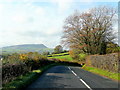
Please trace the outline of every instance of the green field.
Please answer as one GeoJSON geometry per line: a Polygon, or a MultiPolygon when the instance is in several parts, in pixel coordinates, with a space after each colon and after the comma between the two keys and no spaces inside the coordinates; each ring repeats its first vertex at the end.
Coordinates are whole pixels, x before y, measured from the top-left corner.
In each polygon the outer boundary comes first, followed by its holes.
{"type": "Polygon", "coordinates": [[[47,55],[50,56],[60,56],[69,55],[68,52],[67,53],[63,53],[57,54],[47,55]]]}
{"type": "MultiPolygon", "coordinates": [[[[53,59],[58,59],[66,61],[73,61],[73,58],[69,55],[68,51],[67,53],[63,53],[57,54],[48,55],[48,59],[55,58],[53,59]]],[[[88,55],[86,54],[83,53],[79,54],[79,57],[78,62],[79,60],[80,58],[80,61],[84,61],[86,56],[88,55]]],[[[75,60],[74,59],[74,61],[75,61],[75,60]]]]}
{"type": "Polygon", "coordinates": [[[73,60],[68,53],[59,53],[61,54],[56,54],[48,55],[48,59],[49,59],[53,58],[62,60],[71,61],[73,60]],[[50,56],[50,57],[49,58],[49,56],[50,56]]]}
{"type": "Polygon", "coordinates": [[[63,56],[59,56],[47,57],[49,58],[62,59],[69,61],[72,61],[72,57],[71,59],[70,55],[67,55],[63,56]]]}

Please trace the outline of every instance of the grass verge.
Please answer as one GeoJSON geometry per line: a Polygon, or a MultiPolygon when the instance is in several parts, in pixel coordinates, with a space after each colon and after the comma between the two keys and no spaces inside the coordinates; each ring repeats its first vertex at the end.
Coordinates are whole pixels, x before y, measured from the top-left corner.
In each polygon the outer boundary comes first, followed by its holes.
{"type": "Polygon", "coordinates": [[[119,78],[120,74],[120,73],[116,73],[110,72],[106,70],[101,69],[93,67],[90,67],[85,65],[81,68],[83,69],[91,72],[99,75],[104,76],[113,80],[118,81],[120,82],[120,76],[119,78]]]}
{"type": "Polygon", "coordinates": [[[59,65],[55,63],[53,64],[48,65],[36,70],[32,70],[34,71],[28,73],[24,75],[22,75],[18,77],[13,81],[3,86],[2,90],[15,89],[19,90],[25,88],[26,87],[38,78],[40,75],[41,74],[46,70],[51,67],[54,66],[59,65]]]}

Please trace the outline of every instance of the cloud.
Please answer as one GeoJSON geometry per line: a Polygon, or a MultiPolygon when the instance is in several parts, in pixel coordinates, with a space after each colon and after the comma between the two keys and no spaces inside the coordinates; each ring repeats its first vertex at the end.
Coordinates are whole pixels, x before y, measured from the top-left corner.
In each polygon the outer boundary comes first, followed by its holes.
{"type": "MultiPolygon", "coordinates": [[[[26,2],[32,2],[30,3],[35,2],[71,2],[71,0],[0,0],[0,2],[10,2],[8,3],[16,2],[20,2],[18,3],[23,2],[25,3],[26,2]]],[[[83,0],[85,1],[81,0],[73,0],[73,2],[93,2],[91,1],[96,2],[119,2],[119,0],[83,0]]]]}
{"type": "Polygon", "coordinates": [[[74,0],[51,0],[52,3],[56,3],[58,7],[58,12],[61,13],[65,12],[66,10],[70,9],[71,5],[74,0]]]}
{"type": "Polygon", "coordinates": [[[13,21],[21,23],[24,23],[27,19],[27,17],[23,15],[18,14],[12,17],[13,21]]]}
{"type": "MultiPolygon", "coordinates": [[[[1,39],[0,42],[0,46],[3,46],[16,44],[21,43],[21,44],[26,43],[34,43],[38,41],[38,38],[35,38],[35,41],[32,36],[30,37],[24,36],[26,35],[22,35],[19,33],[27,33],[29,30],[37,28],[38,30],[40,27],[40,23],[39,19],[43,20],[41,19],[45,17],[43,17],[45,13],[44,8],[38,7],[31,4],[27,5],[26,4],[28,3],[0,3],[0,13],[3,13],[1,14],[0,15],[0,35],[1,39]],[[2,7],[2,11],[1,9],[2,7]]],[[[42,40],[44,39],[40,38],[43,39],[38,42],[38,43],[42,43],[42,40]]],[[[9,1],[12,2],[12,1],[13,0],[9,1]]],[[[42,25],[42,22],[41,23],[42,25]]]]}
{"type": "MultiPolygon", "coordinates": [[[[17,44],[32,43],[41,43],[45,44],[49,47],[54,47],[59,44],[62,33],[62,28],[64,21],[65,18],[71,14],[74,10],[75,9],[81,10],[82,11],[85,7],[85,9],[88,8],[87,6],[83,7],[85,5],[81,6],[79,6],[83,4],[82,2],[81,4],[79,0],[78,2],[75,0],[8,0],[0,0],[0,40],[0,46],[4,46],[17,44]],[[37,2],[37,5],[34,3],[37,2]],[[78,6],[75,6],[76,5],[78,6]]],[[[88,0],[86,1],[89,2],[88,0]]],[[[92,3],[92,0],[91,1],[92,3]]]]}
{"type": "Polygon", "coordinates": [[[43,9],[43,8],[38,7],[38,8],[35,9],[35,13],[38,14],[44,14],[45,13],[43,9]]]}
{"type": "Polygon", "coordinates": [[[0,24],[3,26],[0,26],[0,36],[2,37],[0,41],[1,44],[0,45],[1,46],[13,45],[29,43],[43,43],[47,45],[49,47],[53,47],[55,46],[51,44],[53,44],[58,43],[59,33],[57,30],[58,30],[58,24],[59,24],[58,21],[59,20],[54,19],[54,15],[52,16],[48,16],[50,15],[46,14],[44,8],[38,7],[40,6],[36,6],[32,5],[35,7],[29,6],[33,8],[28,8],[28,6],[22,4],[23,5],[11,5],[7,6],[5,3],[4,7],[4,11],[5,10],[3,14],[4,16],[0,16],[1,17],[2,17],[2,21],[0,21],[0,24]],[[10,9],[7,8],[10,7],[10,9]],[[16,8],[16,9],[13,8],[17,7],[16,8]],[[57,25],[55,23],[58,23],[57,25]],[[49,40],[50,38],[51,40],[51,41],[49,40]],[[22,6],[24,7],[21,7],[22,6]]]}

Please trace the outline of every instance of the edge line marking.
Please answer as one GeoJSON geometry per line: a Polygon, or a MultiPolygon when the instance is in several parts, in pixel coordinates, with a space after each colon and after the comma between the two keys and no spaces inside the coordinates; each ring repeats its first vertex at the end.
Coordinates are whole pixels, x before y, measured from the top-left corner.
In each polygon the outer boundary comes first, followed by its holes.
{"type": "MultiPolygon", "coordinates": [[[[85,86],[91,90],[93,89],[86,83],[86,82],[81,79],[79,79],[85,86]]],[[[81,77],[77,76],[77,74],[72,70],[71,69],[69,66],[68,68],[73,74],[79,78],[81,77]]]]}

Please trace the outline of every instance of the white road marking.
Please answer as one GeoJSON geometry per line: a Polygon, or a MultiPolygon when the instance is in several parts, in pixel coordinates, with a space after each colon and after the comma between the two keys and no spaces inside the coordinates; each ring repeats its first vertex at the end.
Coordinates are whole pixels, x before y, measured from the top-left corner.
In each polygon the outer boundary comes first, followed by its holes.
{"type": "Polygon", "coordinates": [[[74,74],[73,70],[72,73],[76,76],[77,76],[75,72],[74,74]]]}
{"type": "Polygon", "coordinates": [[[86,83],[86,82],[81,79],[80,79],[79,75],[78,77],[77,75],[73,70],[72,71],[70,67],[68,67],[75,76],[77,76],[77,78],[79,78],[79,79],[85,86],[91,90],[93,89],[86,83]]]}
{"type": "Polygon", "coordinates": [[[74,73],[74,71],[72,71],[70,67],[68,67],[76,77],[77,75],[78,74],[74,73]]]}
{"type": "Polygon", "coordinates": [[[71,68],[69,66],[68,68],[71,70],[71,68]]]}
{"type": "Polygon", "coordinates": [[[85,86],[91,90],[92,90],[91,87],[86,84],[86,82],[81,79],[79,80],[83,83],[84,83],[85,86]]]}

